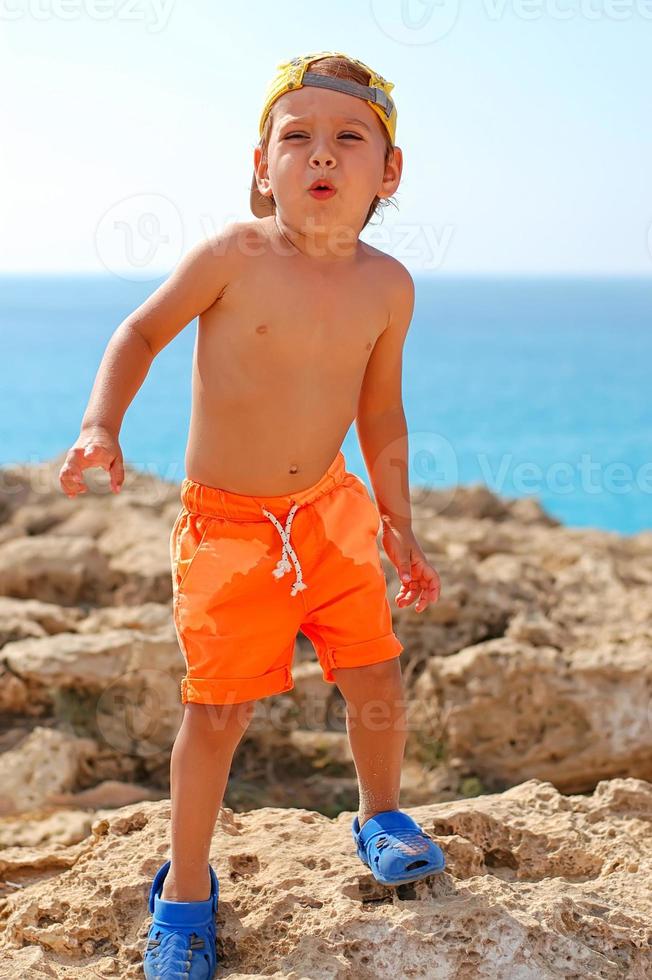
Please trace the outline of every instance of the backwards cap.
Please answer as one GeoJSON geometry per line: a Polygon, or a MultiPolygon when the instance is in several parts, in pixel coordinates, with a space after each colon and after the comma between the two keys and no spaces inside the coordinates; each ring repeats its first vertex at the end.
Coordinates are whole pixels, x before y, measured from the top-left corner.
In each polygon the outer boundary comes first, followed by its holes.
{"type": "MultiPolygon", "coordinates": [[[[341,52],[320,52],[297,57],[277,65],[277,73],[267,88],[265,99],[259,122],[259,139],[262,135],[265,123],[275,101],[288,91],[292,91],[307,85],[339,91],[362,99],[368,103],[381,120],[394,147],[396,131],[397,111],[393,101],[389,94],[394,87],[393,83],[389,82],[364,63],[341,52]],[[312,63],[327,57],[343,57],[357,65],[369,74],[369,83],[365,85],[348,79],[312,73],[307,70],[312,63]]],[[[260,218],[274,214],[274,206],[269,198],[259,192],[254,171],[250,193],[250,207],[255,216],[260,218]]]]}

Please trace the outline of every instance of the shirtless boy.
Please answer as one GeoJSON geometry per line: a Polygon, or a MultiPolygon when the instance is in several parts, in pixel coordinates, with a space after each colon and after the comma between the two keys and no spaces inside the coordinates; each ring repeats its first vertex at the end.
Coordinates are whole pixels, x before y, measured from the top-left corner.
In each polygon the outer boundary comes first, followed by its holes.
{"type": "Polygon", "coordinates": [[[392,886],[443,870],[445,857],[435,843],[398,805],[405,740],[405,696],[399,662],[402,645],[394,633],[376,535],[401,579],[396,605],[422,611],[439,598],[440,582],[412,532],[408,485],[408,443],[401,388],[403,346],[413,310],[414,288],[410,274],[398,260],[360,241],[358,236],[381,202],[398,189],[403,153],[395,143],[396,109],[389,93],[394,86],[362,63],[336,52],[320,52],[282,63],[266,94],[254,156],[251,205],[256,220],[236,223],[191,250],[164,284],[117,328],[104,354],[77,440],[60,471],[61,486],[70,498],[86,491],[82,470],[99,465],[109,471],[112,490],[118,493],[125,476],[118,438],[123,417],[157,354],[195,317],[199,317],[192,381],[192,409],[179,512],[170,536],[174,622],[187,669],[180,688],[185,713],[171,753],[171,858],[157,870],[150,889],[149,908],[153,916],[143,961],[146,977],[209,979],[216,969],[215,921],[219,885],[209,859],[211,839],[235,750],[250,721],[256,700],[290,690],[293,645],[299,628],[312,642],[326,681],[337,685],[346,703],[348,731],[359,783],[359,810],[351,825],[355,851],[379,882],[392,886]],[[360,479],[346,470],[341,444],[353,420],[377,502],[360,479]],[[373,725],[365,726],[365,706],[374,705],[373,725]]]}

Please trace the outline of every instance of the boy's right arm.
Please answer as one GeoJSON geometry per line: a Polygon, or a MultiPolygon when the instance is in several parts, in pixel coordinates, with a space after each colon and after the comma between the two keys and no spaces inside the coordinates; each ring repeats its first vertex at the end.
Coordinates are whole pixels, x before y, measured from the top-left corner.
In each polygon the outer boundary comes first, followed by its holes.
{"type": "Polygon", "coordinates": [[[217,300],[228,282],[233,254],[233,232],[228,229],[221,234],[195,245],[180,262],[168,279],[139,307],[122,322],[110,339],[99,367],[81,425],[79,437],[68,452],[59,474],[60,485],[67,496],[72,498],[87,491],[82,474],[85,468],[101,466],[110,473],[112,492],[118,492],[124,480],[124,466],[118,438],[124,414],[144,381],[154,358],[189,323],[217,300]]]}

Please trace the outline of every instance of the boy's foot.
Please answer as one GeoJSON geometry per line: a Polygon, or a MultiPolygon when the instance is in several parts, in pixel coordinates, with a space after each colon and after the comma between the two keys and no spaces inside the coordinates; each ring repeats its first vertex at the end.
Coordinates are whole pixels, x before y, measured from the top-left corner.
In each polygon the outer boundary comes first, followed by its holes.
{"type": "Polygon", "coordinates": [[[377,881],[386,885],[396,885],[415,881],[444,870],[445,860],[443,852],[430,836],[407,814],[399,810],[390,810],[381,812],[366,820],[361,829],[357,814],[352,823],[352,834],[360,860],[369,867],[377,881]]]}
{"type": "Polygon", "coordinates": [[[181,975],[192,980],[212,980],[217,964],[215,915],[217,911],[219,891],[219,884],[213,868],[209,865],[211,884],[211,895],[206,901],[182,902],[165,900],[161,897],[163,884],[171,864],[168,860],[158,869],[152,883],[149,896],[149,909],[154,915],[149,929],[143,963],[145,977],[149,980],[171,980],[181,975]]]}

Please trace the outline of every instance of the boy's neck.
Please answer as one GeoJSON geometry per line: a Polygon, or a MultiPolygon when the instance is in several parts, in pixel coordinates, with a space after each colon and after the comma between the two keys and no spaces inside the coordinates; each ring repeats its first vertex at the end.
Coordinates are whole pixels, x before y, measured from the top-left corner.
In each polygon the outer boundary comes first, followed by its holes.
{"type": "Polygon", "coordinates": [[[294,251],[299,252],[312,260],[330,263],[351,261],[357,254],[359,247],[358,234],[354,228],[340,226],[336,229],[329,229],[324,226],[315,226],[315,231],[308,234],[289,227],[275,211],[273,217],[274,227],[281,238],[291,246],[294,251]]]}

